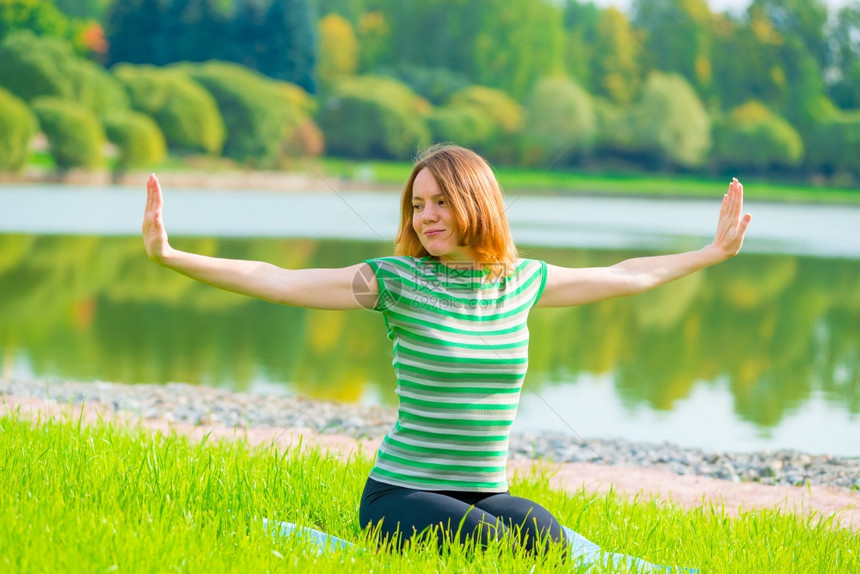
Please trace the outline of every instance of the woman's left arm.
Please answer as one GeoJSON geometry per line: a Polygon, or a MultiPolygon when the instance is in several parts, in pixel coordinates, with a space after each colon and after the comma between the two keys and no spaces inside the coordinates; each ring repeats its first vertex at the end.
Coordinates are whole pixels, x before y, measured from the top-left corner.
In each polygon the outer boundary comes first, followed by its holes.
{"type": "Polygon", "coordinates": [[[629,259],[609,267],[593,268],[564,268],[547,264],[547,278],[545,289],[536,306],[549,307],[570,306],[593,302],[614,297],[634,295],[682,277],[725,260],[737,254],[741,248],[746,230],[751,220],[750,214],[742,215],[743,201],[743,188],[737,179],[733,179],[728,191],[724,196],[714,241],[700,250],[677,254],[629,259]]]}

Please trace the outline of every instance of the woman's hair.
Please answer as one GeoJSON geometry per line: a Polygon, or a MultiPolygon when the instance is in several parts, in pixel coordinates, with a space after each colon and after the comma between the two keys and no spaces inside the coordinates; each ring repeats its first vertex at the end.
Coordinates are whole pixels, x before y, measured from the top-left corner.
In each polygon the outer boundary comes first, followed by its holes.
{"type": "Polygon", "coordinates": [[[395,255],[421,257],[428,255],[413,227],[413,184],[419,172],[426,168],[433,176],[451,211],[461,246],[468,246],[474,250],[480,263],[491,266],[494,276],[507,275],[513,271],[517,257],[517,250],[512,238],[505,214],[505,207],[500,187],[491,168],[481,156],[470,150],[450,144],[441,144],[432,147],[419,155],[404,188],[401,200],[401,220],[395,243],[395,255]]]}

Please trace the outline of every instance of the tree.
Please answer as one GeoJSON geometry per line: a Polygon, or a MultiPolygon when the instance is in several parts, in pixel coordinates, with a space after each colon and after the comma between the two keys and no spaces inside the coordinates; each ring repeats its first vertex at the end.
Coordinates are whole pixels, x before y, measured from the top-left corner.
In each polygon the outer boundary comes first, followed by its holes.
{"type": "Polygon", "coordinates": [[[318,25],[319,31],[319,53],[318,74],[320,82],[324,85],[329,84],[339,76],[355,74],[358,66],[359,48],[354,31],[348,20],[335,14],[329,14],[320,20],[318,25]]]}
{"type": "Polygon", "coordinates": [[[65,39],[70,39],[73,32],[67,17],[57,9],[53,2],[41,0],[0,0],[0,42],[14,31],[27,30],[39,35],[55,36],[65,39]]]}
{"type": "Polygon", "coordinates": [[[535,86],[528,100],[526,108],[526,119],[522,135],[523,145],[523,160],[527,163],[544,167],[560,162],[564,163],[590,149],[595,140],[597,123],[590,95],[573,81],[562,77],[542,79],[535,86]]]}
{"type": "Polygon", "coordinates": [[[166,0],[115,0],[107,14],[105,24],[105,31],[109,46],[108,61],[112,63],[124,62],[137,64],[146,63],[157,65],[164,65],[171,62],[170,44],[172,39],[168,35],[167,23],[172,22],[167,16],[169,5],[166,0]]]}
{"type": "Polygon", "coordinates": [[[631,111],[630,120],[634,146],[647,154],[651,154],[656,161],[663,164],[669,163],[688,168],[701,166],[711,146],[711,129],[709,117],[700,99],[687,81],[679,75],[653,72],[645,83],[641,96],[631,111]]]}
{"type": "Polygon", "coordinates": [[[594,93],[608,98],[617,104],[627,104],[633,100],[641,80],[639,59],[641,50],[639,41],[625,16],[615,8],[609,8],[601,13],[597,25],[598,32],[593,45],[592,73],[594,93]]]}
{"type": "Polygon", "coordinates": [[[860,108],[860,3],[855,3],[844,7],[839,11],[828,41],[832,48],[828,73],[833,79],[829,87],[829,94],[841,108],[860,108]]]}
{"type": "Polygon", "coordinates": [[[636,0],[633,7],[634,24],[645,32],[645,51],[647,55],[646,69],[677,73],[683,76],[703,94],[708,93],[712,82],[711,55],[712,30],[711,25],[712,15],[705,0],[636,0]]]}
{"type": "Polygon", "coordinates": [[[258,61],[256,69],[267,76],[296,84],[313,94],[316,90],[316,80],[314,74],[316,63],[316,34],[307,0],[273,0],[266,13],[265,21],[259,32],[266,42],[266,51],[258,61]]]}
{"type": "Polygon", "coordinates": [[[566,0],[563,11],[563,20],[566,34],[565,45],[565,65],[569,75],[575,79],[585,88],[591,92],[595,91],[593,79],[593,63],[595,52],[594,45],[598,38],[598,24],[602,11],[592,3],[581,3],[576,0],[566,0]]]}
{"type": "Polygon", "coordinates": [[[800,135],[785,119],[774,113],[759,102],[751,101],[734,109],[715,124],[713,158],[722,166],[733,169],[747,169],[763,171],[773,168],[789,168],[798,166],[803,158],[804,147],[800,135]]]}

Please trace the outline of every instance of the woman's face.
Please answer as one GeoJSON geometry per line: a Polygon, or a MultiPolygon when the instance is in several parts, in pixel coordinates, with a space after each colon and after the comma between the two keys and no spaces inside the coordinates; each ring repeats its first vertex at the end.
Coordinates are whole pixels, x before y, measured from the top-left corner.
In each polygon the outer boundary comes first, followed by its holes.
{"type": "Polygon", "coordinates": [[[459,245],[459,235],[456,229],[449,206],[435,179],[429,170],[425,168],[418,173],[413,183],[412,200],[413,212],[412,225],[421,243],[428,252],[442,261],[461,262],[474,262],[476,258],[473,249],[459,245]]]}

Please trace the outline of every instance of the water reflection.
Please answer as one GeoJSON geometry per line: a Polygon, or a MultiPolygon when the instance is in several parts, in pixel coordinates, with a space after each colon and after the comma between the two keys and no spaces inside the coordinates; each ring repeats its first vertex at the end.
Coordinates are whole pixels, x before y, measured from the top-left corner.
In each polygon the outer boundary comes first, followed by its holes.
{"type": "MultiPolygon", "coordinates": [[[[271,305],[201,285],[146,261],[139,238],[0,235],[0,366],[5,375],[137,383],[180,381],[245,389],[262,382],[282,384],[287,392],[351,401],[371,396],[394,403],[390,345],[378,314],[362,311],[338,312],[311,311],[271,305]]],[[[609,377],[624,408],[670,411],[703,383],[731,394],[737,419],[770,429],[820,395],[852,416],[860,413],[860,264],[855,260],[746,255],[643,295],[578,308],[535,310],[529,323],[532,335],[529,386],[536,391],[573,384],[586,377],[609,377]]],[[[177,247],[217,256],[266,260],[286,267],[339,266],[390,253],[390,247],[378,243],[304,240],[249,240],[177,239],[177,247]]],[[[602,266],[641,253],[533,248],[524,255],[570,266],[602,266]]]]}

